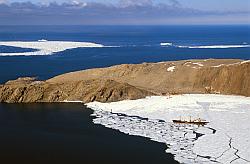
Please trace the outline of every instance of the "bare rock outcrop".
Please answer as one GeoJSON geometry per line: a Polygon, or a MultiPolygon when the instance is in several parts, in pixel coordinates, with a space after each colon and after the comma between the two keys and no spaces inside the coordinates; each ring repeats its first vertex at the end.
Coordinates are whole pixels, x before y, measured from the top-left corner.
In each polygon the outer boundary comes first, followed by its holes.
{"type": "Polygon", "coordinates": [[[45,102],[53,102],[74,101],[93,102],[91,101],[109,102],[122,100],[129,99],[137,99],[142,98],[149,95],[153,95],[153,93],[137,88],[126,83],[120,83],[113,80],[106,80],[97,79],[93,80],[84,80],[75,82],[59,83],[55,84],[55,83],[32,81],[28,83],[23,83],[19,80],[8,82],[4,85],[0,86],[0,102],[13,103],[22,103],[45,102]]]}
{"type": "Polygon", "coordinates": [[[70,73],[58,76],[48,80],[49,82],[54,83],[61,81],[77,81],[80,79],[94,79],[98,78],[107,79],[112,79],[121,82],[125,82],[136,87],[158,94],[172,93],[176,94],[189,93],[211,93],[230,94],[250,96],[250,62],[248,61],[224,59],[209,59],[205,60],[189,60],[169,62],[152,63],[134,64],[126,64],[105,68],[93,69],[75,72],[70,73]]]}
{"type": "Polygon", "coordinates": [[[198,71],[196,76],[197,76],[194,84],[194,88],[201,89],[203,89],[206,85],[206,87],[210,87],[210,92],[212,93],[227,94],[233,94],[237,95],[250,96],[250,62],[245,62],[247,63],[235,64],[231,65],[227,66],[227,65],[222,66],[218,69],[217,67],[213,67],[205,69],[202,69],[198,71]]]}
{"type": "Polygon", "coordinates": [[[15,103],[46,102],[81,101],[86,102],[98,101],[107,102],[118,101],[128,99],[137,99],[152,95],[180,94],[185,93],[206,93],[229,94],[250,96],[250,61],[234,60],[227,60],[209,59],[207,60],[189,60],[169,62],[134,64],[126,64],[105,68],[92,69],[64,74],[45,81],[38,81],[34,78],[21,78],[7,82],[4,85],[0,85],[0,102],[15,103]]]}

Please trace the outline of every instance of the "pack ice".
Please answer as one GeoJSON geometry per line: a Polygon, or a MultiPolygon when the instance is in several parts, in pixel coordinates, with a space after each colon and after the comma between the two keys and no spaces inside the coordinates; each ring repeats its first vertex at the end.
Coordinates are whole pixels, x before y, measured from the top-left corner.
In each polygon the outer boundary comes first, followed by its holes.
{"type": "Polygon", "coordinates": [[[235,96],[196,94],[187,94],[185,95],[161,96],[156,96],[135,100],[128,100],[117,102],[107,103],[93,102],[86,105],[94,110],[93,116],[95,116],[93,122],[97,124],[101,124],[109,128],[115,129],[127,134],[146,137],[158,142],[165,143],[167,146],[166,152],[174,154],[176,160],[182,163],[239,163],[241,164],[250,163],[250,97],[235,96]],[[186,124],[176,124],[172,123],[172,119],[178,119],[181,115],[183,119],[191,117],[196,118],[200,117],[210,122],[206,126],[201,126],[186,124]]]}
{"type": "Polygon", "coordinates": [[[90,47],[94,48],[103,47],[103,45],[94,43],[86,42],[81,42],[61,41],[54,41],[41,40],[37,41],[28,42],[22,41],[14,41],[0,42],[0,46],[7,46],[25,48],[30,48],[38,50],[33,52],[12,53],[1,53],[0,51],[0,56],[23,56],[42,55],[51,55],[51,54],[64,51],[68,49],[81,48],[90,48],[90,47]]]}

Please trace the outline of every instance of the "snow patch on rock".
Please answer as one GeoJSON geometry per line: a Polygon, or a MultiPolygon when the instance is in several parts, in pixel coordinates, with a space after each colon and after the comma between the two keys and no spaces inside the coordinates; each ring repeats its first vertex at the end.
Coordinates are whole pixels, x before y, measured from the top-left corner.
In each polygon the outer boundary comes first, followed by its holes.
{"type": "Polygon", "coordinates": [[[172,66],[168,68],[167,71],[170,72],[174,72],[174,71],[176,67],[177,66],[172,66]]]}

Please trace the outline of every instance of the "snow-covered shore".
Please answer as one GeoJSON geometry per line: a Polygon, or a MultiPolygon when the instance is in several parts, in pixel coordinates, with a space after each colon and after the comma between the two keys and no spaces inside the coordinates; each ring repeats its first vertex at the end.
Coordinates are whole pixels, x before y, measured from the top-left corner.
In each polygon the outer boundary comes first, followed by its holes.
{"type": "Polygon", "coordinates": [[[0,45],[4,46],[8,46],[24,48],[28,48],[37,49],[37,51],[31,52],[12,53],[1,53],[0,51],[0,56],[22,56],[41,55],[51,55],[51,54],[64,51],[68,49],[81,48],[88,48],[92,47],[94,48],[103,47],[103,45],[94,43],[86,42],[79,42],[61,41],[49,41],[43,40],[45,41],[38,41],[28,42],[22,41],[12,41],[0,42],[0,45]]]}
{"type": "Polygon", "coordinates": [[[196,162],[200,163],[207,162],[211,163],[215,162],[226,163],[250,163],[250,142],[249,138],[250,126],[250,97],[234,96],[214,95],[188,94],[186,95],[175,95],[170,97],[160,96],[148,97],[144,99],[134,100],[128,100],[110,103],[102,103],[96,102],[86,104],[95,111],[94,115],[98,118],[94,119],[94,123],[105,125],[107,127],[112,128],[131,135],[135,135],[147,137],[159,142],[166,143],[170,147],[166,151],[175,155],[176,160],[183,163],[192,163],[196,162]],[[195,118],[200,117],[210,122],[210,123],[203,127],[199,127],[195,125],[177,125],[172,123],[172,119],[178,119],[180,116],[188,118],[190,117],[195,118]]]}

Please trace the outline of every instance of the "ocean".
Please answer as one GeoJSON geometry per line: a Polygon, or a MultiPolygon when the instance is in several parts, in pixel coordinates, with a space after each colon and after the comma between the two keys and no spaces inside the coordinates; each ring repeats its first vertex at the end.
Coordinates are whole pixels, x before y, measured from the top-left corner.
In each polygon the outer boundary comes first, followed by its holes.
{"type": "MultiPolygon", "coordinates": [[[[226,26],[0,26],[0,41],[35,41],[44,39],[51,41],[74,41],[98,43],[104,45],[104,48],[81,48],[71,49],[45,56],[0,56],[0,83],[23,76],[33,76],[43,80],[63,73],[92,68],[105,67],[125,63],[132,63],[155,62],[176,60],[191,59],[224,58],[250,59],[250,26],[235,26],[230,25],[226,26]],[[163,46],[165,42],[171,46],[163,46]],[[237,47],[232,49],[232,45],[237,47]]],[[[25,49],[13,47],[0,46],[0,54],[6,52],[15,52],[36,51],[32,49],[25,49]]]]}
{"type": "Polygon", "coordinates": [[[0,163],[13,164],[21,163],[26,164],[53,164],[57,163],[64,164],[81,164],[79,163],[94,164],[107,163],[114,164],[141,163],[145,164],[160,163],[178,163],[173,160],[173,155],[165,153],[166,145],[161,143],[153,142],[146,138],[131,136],[121,133],[118,131],[106,128],[103,126],[94,124],[90,115],[93,111],[80,104],[75,103],[73,104],[0,104],[0,163]]]}
{"type": "MultiPolygon", "coordinates": [[[[90,42],[104,45],[104,48],[80,48],[70,49],[50,55],[38,56],[1,56],[1,53],[34,52],[36,49],[5,46],[0,46],[0,83],[20,77],[32,76],[42,80],[64,73],[74,71],[86,69],[104,67],[126,63],[132,63],[155,62],[191,59],[224,58],[250,60],[250,26],[235,26],[229,25],[227,26],[0,26],[0,41],[37,41],[43,39],[51,41],[57,41],[90,42]]],[[[90,115],[92,111],[81,104],[14,104],[10,105],[4,104],[0,104],[0,132],[0,162],[9,163],[16,163],[21,160],[27,163],[120,163],[175,163],[172,155],[165,153],[166,145],[154,142],[144,138],[126,135],[114,130],[109,129],[102,126],[93,124],[90,115]]]]}

